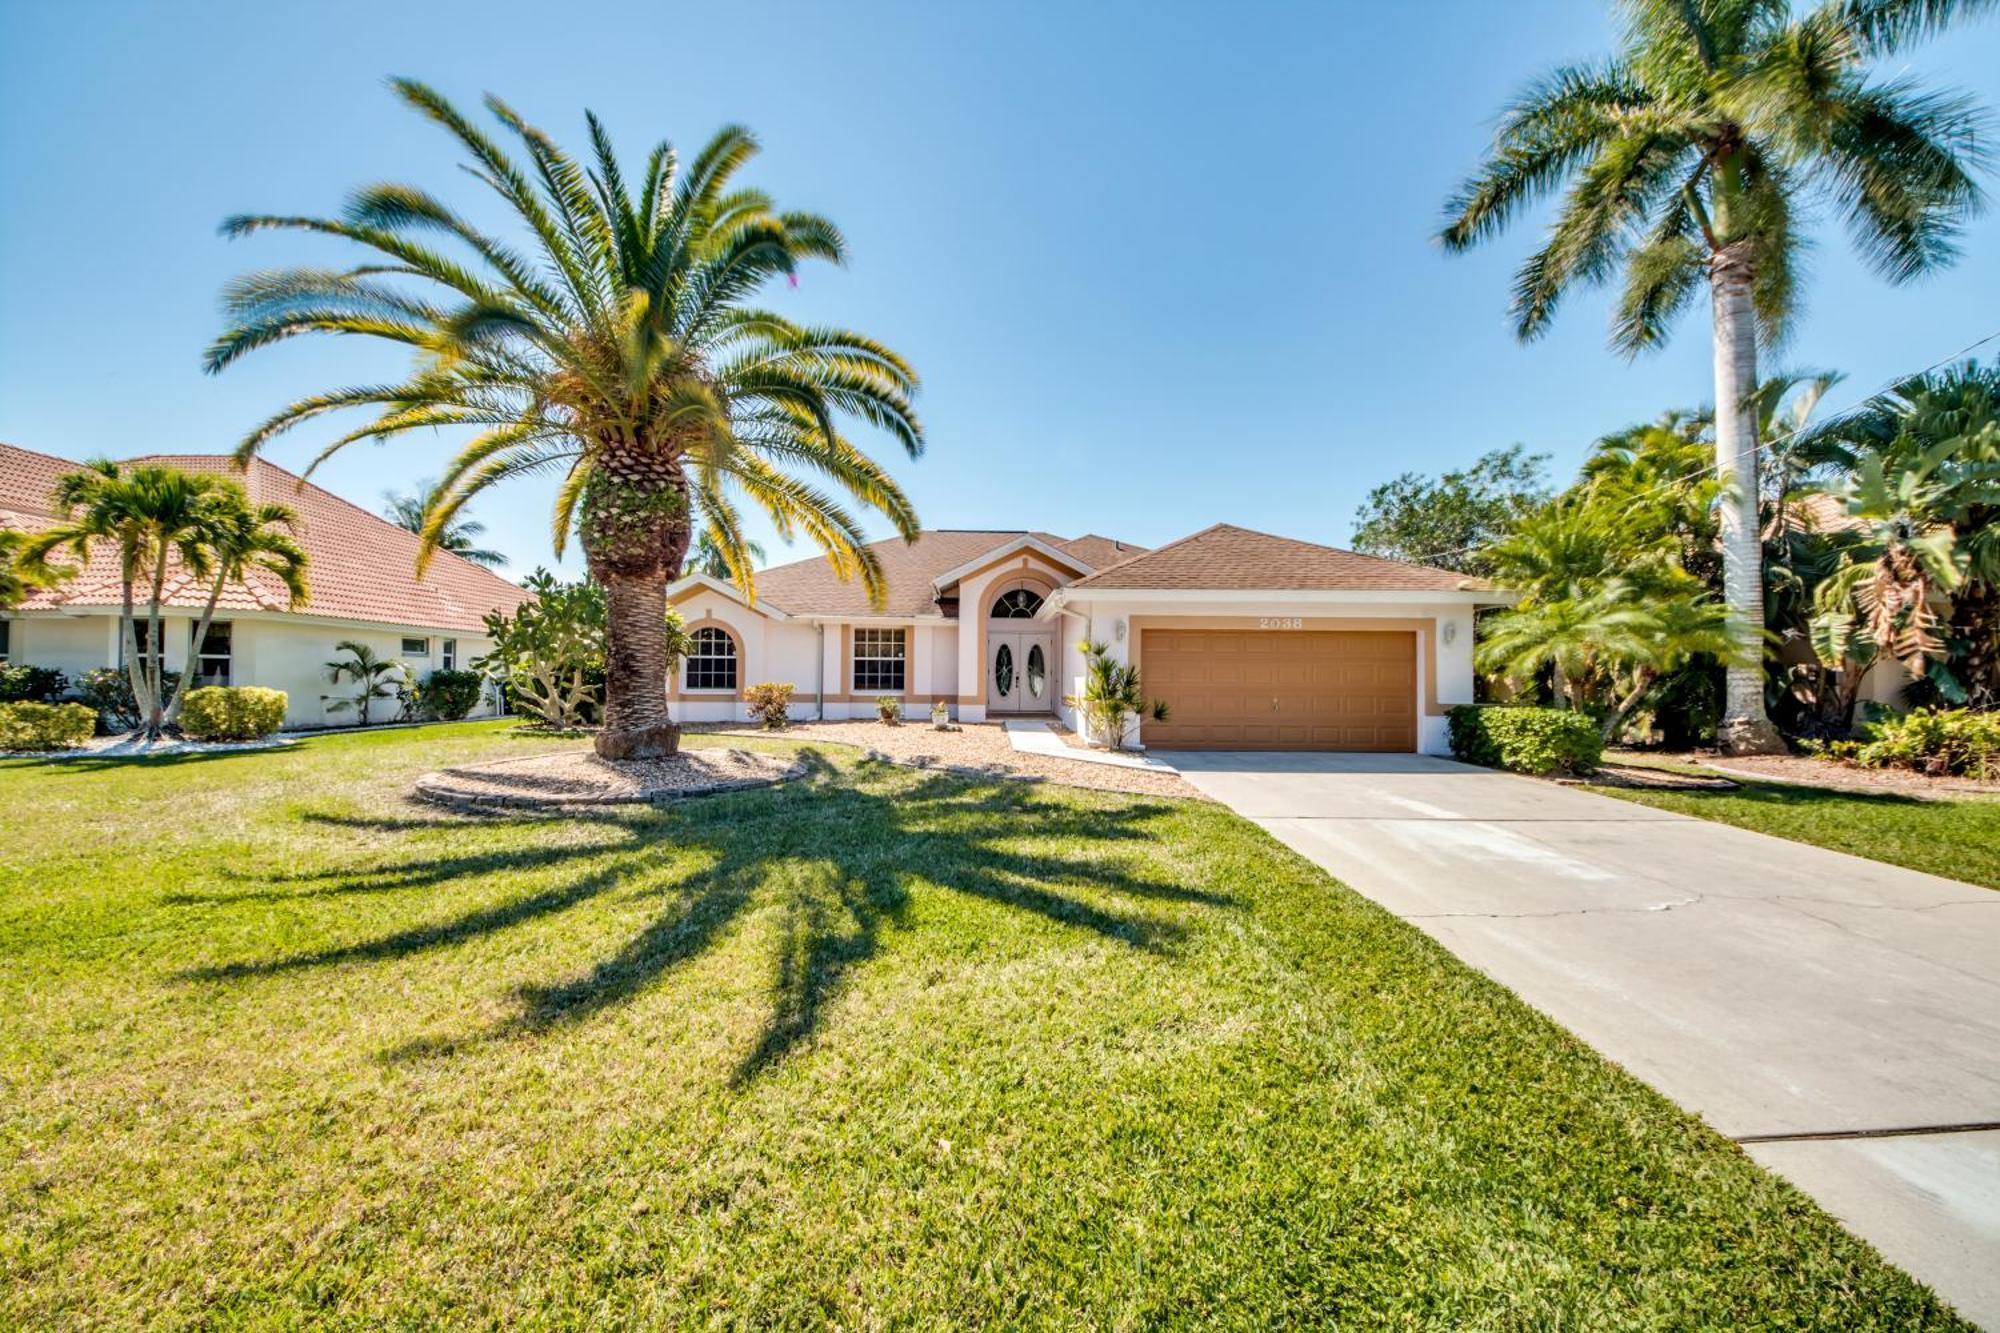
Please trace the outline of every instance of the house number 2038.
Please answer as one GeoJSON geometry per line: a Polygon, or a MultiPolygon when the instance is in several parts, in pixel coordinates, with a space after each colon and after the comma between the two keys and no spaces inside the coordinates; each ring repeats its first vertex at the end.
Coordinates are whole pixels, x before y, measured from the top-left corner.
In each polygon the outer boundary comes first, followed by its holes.
{"type": "Polygon", "coordinates": [[[1302,628],[1302,617],[1260,617],[1258,623],[1258,628],[1266,630],[1294,630],[1302,628]]]}

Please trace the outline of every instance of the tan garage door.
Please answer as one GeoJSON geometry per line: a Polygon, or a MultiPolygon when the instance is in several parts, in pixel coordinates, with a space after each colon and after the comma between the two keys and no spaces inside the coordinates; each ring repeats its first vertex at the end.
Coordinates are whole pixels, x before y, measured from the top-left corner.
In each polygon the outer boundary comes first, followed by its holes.
{"type": "Polygon", "coordinates": [[[1308,631],[1248,631],[1145,629],[1140,636],[1141,679],[1148,699],[1165,699],[1171,711],[1167,723],[1145,722],[1143,736],[1148,747],[1199,749],[1231,748],[1410,752],[1416,749],[1416,635],[1410,632],[1308,631]]]}

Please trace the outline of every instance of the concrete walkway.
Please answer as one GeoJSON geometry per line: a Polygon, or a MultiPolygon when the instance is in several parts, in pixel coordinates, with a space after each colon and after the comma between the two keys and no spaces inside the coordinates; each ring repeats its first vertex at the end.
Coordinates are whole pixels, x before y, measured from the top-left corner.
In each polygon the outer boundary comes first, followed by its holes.
{"type": "Polygon", "coordinates": [[[1190,782],[1427,933],[1629,1070],[1740,1143],[1978,1323],[2000,1330],[2000,893],[1568,788],[1425,757],[1316,754],[1162,753],[1190,782]]]}
{"type": "Polygon", "coordinates": [[[1012,748],[1016,751],[1076,762],[1170,773],[1175,772],[1171,766],[1142,754],[1126,751],[1086,749],[1071,745],[1058,736],[1045,721],[1029,719],[1009,719],[1002,725],[1012,748]]]}

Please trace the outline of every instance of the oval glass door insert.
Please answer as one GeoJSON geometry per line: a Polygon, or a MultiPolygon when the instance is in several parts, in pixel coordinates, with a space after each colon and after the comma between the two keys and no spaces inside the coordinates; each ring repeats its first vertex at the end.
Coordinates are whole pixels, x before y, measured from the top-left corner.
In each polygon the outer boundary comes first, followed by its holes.
{"type": "Polygon", "coordinates": [[[998,694],[1003,698],[1010,696],[1014,680],[1014,667],[1013,656],[1010,645],[1002,644],[998,649],[995,660],[995,683],[998,694]]]}
{"type": "Polygon", "coordinates": [[[1043,696],[1046,683],[1046,668],[1044,652],[1041,644],[1031,645],[1026,658],[1025,673],[1026,690],[1031,699],[1040,700],[1043,696]]]}

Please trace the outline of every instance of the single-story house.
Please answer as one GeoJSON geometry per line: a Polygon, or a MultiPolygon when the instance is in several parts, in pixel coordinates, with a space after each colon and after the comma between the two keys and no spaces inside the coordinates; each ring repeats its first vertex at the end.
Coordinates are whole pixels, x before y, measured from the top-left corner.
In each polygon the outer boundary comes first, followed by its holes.
{"type": "MultiPolygon", "coordinates": [[[[206,638],[199,646],[191,641],[209,586],[173,566],[166,587],[163,640],[168,670],[196,669],[201,684],[260,685],[287,691],[290,728],[351,725],[356,713],[334,706],[359,692],[353,682],[329,683],[325,668],[343,639],[366,643],[381,656],[399,661],[419,680],[435,669],[462,669],[491,648],[482,621],[488,611],[514,612],[528,595],[517,585],[459,556],[439,552],[421,579],[415,572],[418,536],[260,458],[241,471],[231,457],[218,455],[151,455],[125,460],[125,466],[157,465],[228,477],[243,485],[254,502],[285,504],[300,515],[294,535],[307,552],[310,599],[298,610],[288,609],[288,595],[276,579],[257,570],[225,588],[206,638]]],[[[94,668],[123,665],[119,623],[121,592],[115,555],[104,544],[74,578],[32,594],[20,608],[0,614],[0,661],[53,667],[75,678],[94,668]]],[[[34,531],[54,523],[56,479],[79,468],[77,462],[0,444],[0,526],[34,531]]],[[[497,692],[488,690],[474,716],[497,712],[497,692]]],[[[375,704],[374,720],[382,720],[384,704],[375,704]]]]}
{"type": "Polygon", "coordinates": [[[1138,665],[1145,694],[1168,704],[1166,721],[1137,720],[1132,743],[1160,747],[1448,752],[1444,712],[1473,698],[1473,621],[1478,608],[1508,600],[1488,584],[1460,574],[1219,524],[1154,550],[1092,534],[1072,540],[1036,531],[927,530],[914,540],[875,543],[888,585],[884,604],[872,607],[859,583],[840,581],[819,558],[759,571],[752,603],[731,583],[695,573],[669,588],[694,643],[669,691],[679,721],[743,719],[745,687],[768,681],[795,685],[795,715],[828,720],[874,716],[880,696],[896,697],[913,718],[942,701],[963,722],[1042,716],[1077,725],[1066,697],[1081,689],[1086,641],[1104,642],[1118,660],[1138,665]]]}

